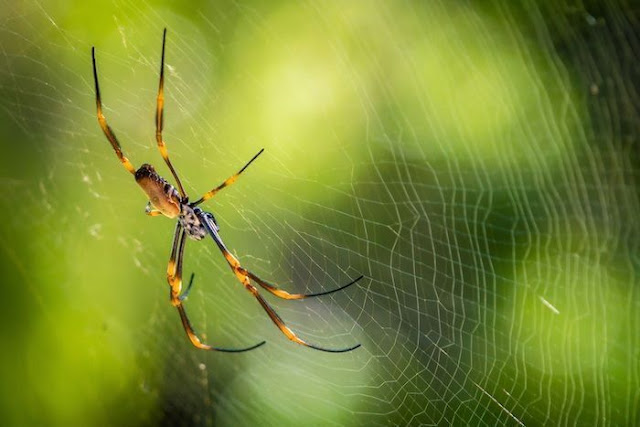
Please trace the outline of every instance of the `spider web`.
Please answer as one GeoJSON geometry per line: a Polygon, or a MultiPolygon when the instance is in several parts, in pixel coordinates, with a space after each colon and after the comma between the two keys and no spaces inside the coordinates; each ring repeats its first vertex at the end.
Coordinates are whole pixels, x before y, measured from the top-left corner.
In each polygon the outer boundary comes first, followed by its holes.
{"type": "Polygon", "coordinates": [[[58,6],[29,1],[2,4],[0,15],[0,130],[3,140],[0,244],[5,293],[2,336],[2,419],[8,424],[135,424],[274,425],[467,424],[476,425],[639,424],[640,418],[638,251],[638,80],[638,7],[624,2],[572,3],[508,2],[281,2],[202,2],[180,8],[164,2],[70,2],[58,6]],[[212,242],[186,242],[185,277],[195,271],[195,285],[186,305],[196,329],[212,346],[241,347],[268,340],[259,350],[233,355],[197,351],[188,344],[174,309],[168,303],[165,271],[174,224],[169,219],[144,217],[144,197],[118,162],[96,123],[89,48],[95,44],[106,115],[134,166],[148,161],[170,178],[154,146],[153,124],[162,30],[168,27],[165,134],[169,152],[189,195],[196,198],[237,170],[263,146],[266,152],[232,185],[204,206],[216,215],[225,242],[247,269],[291,292],[318,292],[339,286],[362,274],[366,277],[348,290],[306,301],[282,301],[266,296],[289,326],[312,344],[336,348],[362,343],[362,348],[340,355],[316,352],[288,342],[235,279],[212,242]]]}

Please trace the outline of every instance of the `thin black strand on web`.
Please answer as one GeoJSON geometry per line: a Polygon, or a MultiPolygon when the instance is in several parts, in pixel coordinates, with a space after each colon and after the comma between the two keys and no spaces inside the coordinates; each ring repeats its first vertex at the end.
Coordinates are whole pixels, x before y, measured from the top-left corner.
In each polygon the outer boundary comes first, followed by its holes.
{"type": "Polygon", "coordinates": [[[237,179],[252,163],[255,160],[265,151],[263,147],[259,152],[252,157],[238,172],[226,179],[223,183],[206,193],[199,199],[192,203],[191,202],[191,206],[194,207],[211,198],[218,192],[224,188],[234,183],[237,179]]]}

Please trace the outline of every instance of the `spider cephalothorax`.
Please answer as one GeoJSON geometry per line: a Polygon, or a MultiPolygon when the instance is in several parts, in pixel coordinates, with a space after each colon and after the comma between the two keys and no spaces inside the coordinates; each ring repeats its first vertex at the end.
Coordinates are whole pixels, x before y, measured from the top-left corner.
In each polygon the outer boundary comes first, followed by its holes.
{"type": "Polygon", "coordinates": [[[329,294],[343,289],[357,282],[362,276],[341,287],[328,291],[310,294],[291,294],[263,280],[253,273],[241,266],[236,258],[227,248],[218,233],[219,229],[213,215],[196,206],[211,198],[221,190],[232,184],[263,151],[262,149],[236,173],[194,202],[190,202],[188,197],[169,158],[165,143],[162,137],[164,97],[164,60],[166,33],[166,28],[163,35],[160,75],[155,122],[156,126],[156,140],[160,153],[175,179],[177,188],[172,185],[159,175],[151,165],[145,163],[137,170],[124,154],[114,133],[108,125],[103,113],[95,59],[95,48],[91,49],[96,96],[97,118],[102,129],[123,166],[131,173],[149,199],[145,212],[151,216],[163,215],[170,218],[178,218],[174,235],[170,258],[167,269],[167,278],[170,288],[170,303],[177,308],[185,331],[192,344],[199,349],[232,352],[241,352],[256,348],[265,343],[264,341],[249,347],[237,349],[228,349],[211,346],[203,343],[196,334],[187,316],[183,303],[191,287],[193,274],[186,291],[182,292],[182,272],[184,249],[187,235],[194,240],[201,240],[209,235],[223,255],[235,276],[256,299],[273,322],[288,339],[299,344],[318,350],[336,353],[350,351],[360,346],[360,344],[343,349],[329,349],[309,344],[301,339],[285,325],[282,319],[260,294],[252,282],[281,299],[301,299],[329,294]]]}
{"type": "MultiPolygon", "coordinates": [[[[203,211],[199,208],[193,208],[188,204],[181,204],[181,212],[179,216],[179,221],[189,237],[194,240],[202,240],[207,235],[207,231],[205,227],[202,223],[199,218],[203,211]]],[[[217,231],[217,224],[216,227],[216,232],[217,231]]]]}

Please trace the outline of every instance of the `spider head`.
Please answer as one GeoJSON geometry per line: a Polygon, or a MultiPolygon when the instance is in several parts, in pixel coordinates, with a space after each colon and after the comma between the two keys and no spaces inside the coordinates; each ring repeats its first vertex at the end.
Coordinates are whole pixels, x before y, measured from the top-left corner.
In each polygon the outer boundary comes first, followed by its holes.
{"type": "Polygon", "coordinates": [[[143,164],[135,173],[135,179],[147,196],[153,207],[169,218],[176,218],[180,213],[181,197],[175,188],[159,175],[151,165],[147,164],[143,164]]]}

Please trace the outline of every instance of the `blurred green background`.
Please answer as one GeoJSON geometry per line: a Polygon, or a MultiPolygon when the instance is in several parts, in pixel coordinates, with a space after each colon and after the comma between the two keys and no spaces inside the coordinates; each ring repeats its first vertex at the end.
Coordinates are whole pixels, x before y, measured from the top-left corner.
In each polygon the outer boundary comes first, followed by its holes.
{"type": "Polygon", "coordinates": [[[639,61],[638,6],[624,2],[483,1],[257,2],[203,1],[7,2],[0,4],[1,259],[4,295],[1,313],[0,423],[4,425],[337,425],[406,424],[535,425],[636,425],[640,424],[639,183],[639,61]],[[266,339],[268,345],[245,354],[207,353],[191,347],[169,302],[165,274],[174,222],[144,216],[145,197],[117,160],[96,121],[89,48],[96,47],[105,113],[133,164],[151,163],[168,179],[169,175],[155,147],[153,122],[163,27],[168,27],[165,134],[171,157],[192,199],[232,174],[263,146],[266,151],[238,182],[205,205],[218,219],[224,240],[245,266],[294,293],[326,291],[364,273],[359,286],[312,301],[271,301],[285,321],[307,341],[334,348],[362,342],[362,349],[340,355],[317,352],[289,342],[236,280],[211,241],[187,243],[184,272],[197,274],[187,307],[197,329],[213,346],[242,347],[266,339]]]}

